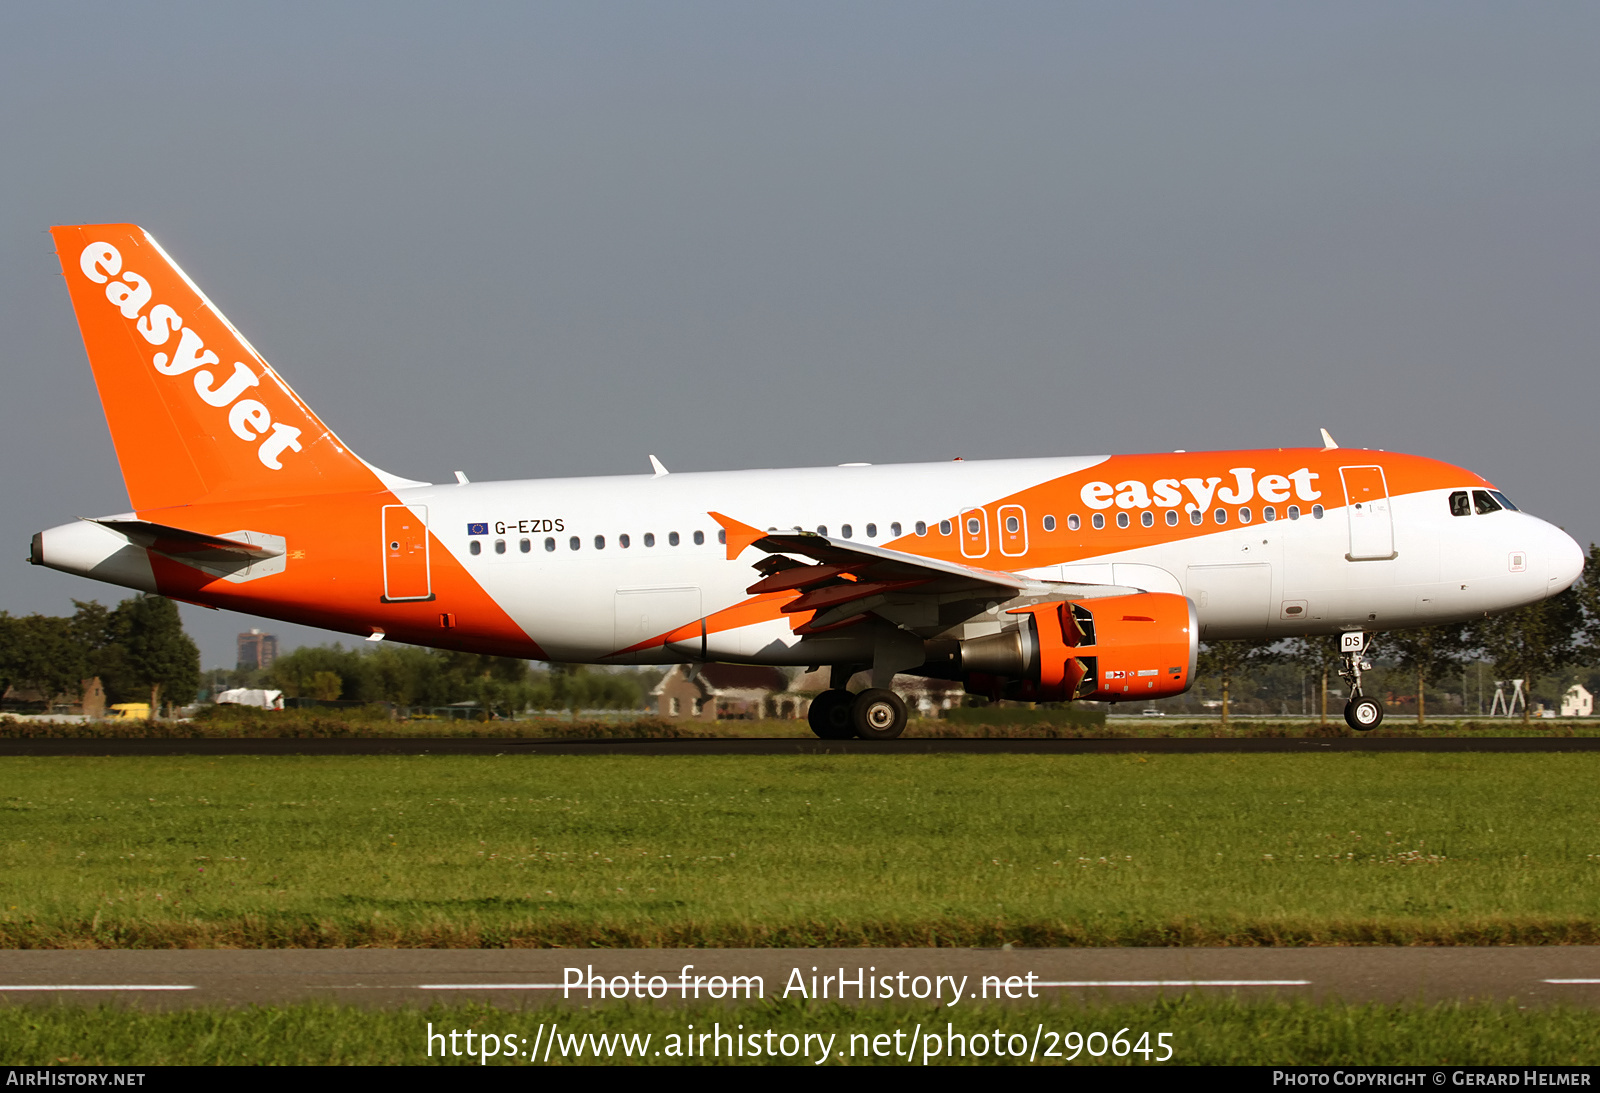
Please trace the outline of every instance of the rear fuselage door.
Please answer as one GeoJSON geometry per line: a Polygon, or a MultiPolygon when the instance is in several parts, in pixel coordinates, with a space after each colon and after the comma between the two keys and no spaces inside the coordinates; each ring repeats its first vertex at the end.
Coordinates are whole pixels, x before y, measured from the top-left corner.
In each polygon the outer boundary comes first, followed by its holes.
{"type": "Polygon", "coordinates": [[[1377,466],[1341,467],[1340,472],[1345,492],[1349,533],[1349,551],[1346,557],[1351,560],[1389,559],[1396,556],[1390,501],[1382,468],[1377,466]]]}
{"type": "Polygon", "coordinates": [[[384,602],[394,602],[432,600],[427,523],[427,510],[425,506],[387,505],[382,508],[383,523],[384,602]]]}

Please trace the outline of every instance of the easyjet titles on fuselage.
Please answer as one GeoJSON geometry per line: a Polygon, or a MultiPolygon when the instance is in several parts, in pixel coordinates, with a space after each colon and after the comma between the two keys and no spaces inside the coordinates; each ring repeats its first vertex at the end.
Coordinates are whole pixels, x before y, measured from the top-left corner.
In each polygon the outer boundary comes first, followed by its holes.
{"type": "Polygon", "coordinates": [[[1173,479],[1167,478],[1156,479],[1151,487],[1141,480],[1126,480],[1113,484],[1103,481],[1091,481],[1082,486],[1079,497],[1090,509],[1140,509],[1152,507],[1174,508],[1182,506],[1187,510],[1204,510],[1210,507],[1213,497],[1226,504],[1239,505],[1248,503],[1256,496],[1269,503],[1281,503],[1289,500],[1291,495],[1302,501],[1314,501],[1322,497],[1322,492],[1311,485],[1321,476],[1304,467],[1287,474],[1268,473],[1256,481],[1256,468],[1241,467],[1228,470],[1235,480],[1232,485],[1223,486],[1221,477],[1173,479]],[[1187,490],[1192,500],[1184,505],[1183,490],[1187,490]]]}

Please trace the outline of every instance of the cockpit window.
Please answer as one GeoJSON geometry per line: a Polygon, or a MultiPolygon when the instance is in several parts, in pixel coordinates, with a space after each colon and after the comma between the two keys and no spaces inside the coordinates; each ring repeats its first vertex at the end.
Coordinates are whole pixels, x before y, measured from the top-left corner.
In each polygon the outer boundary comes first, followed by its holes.
{"type": "Polygon", "coordinates": [[[1473,490],[1473,497],[1476,513],[1481,515],[1500,510],[1502,506],[1491,496],[1489,491],[1483,490],[1473,490]]]}
{"type": "Polygon", "coordinates": [[[1510,502],[1506,496],[1500,491],[1489,491],[1491,496],[1500,503],[1503,508],[1512,511],[1520,511],[1517,506],[1510,502]]]}
{"type": "Polygon", "coordinates": [[[1451,493],[1449,497],[1450,514],[1459,517],[1471,515],[1471,508],[1468,491],[1463,490],[1451,493]]]}

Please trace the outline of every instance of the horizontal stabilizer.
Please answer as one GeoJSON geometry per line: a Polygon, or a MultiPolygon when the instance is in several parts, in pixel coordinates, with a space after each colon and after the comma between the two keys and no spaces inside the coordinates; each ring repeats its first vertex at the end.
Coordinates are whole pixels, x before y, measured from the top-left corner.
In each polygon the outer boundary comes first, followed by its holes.
{"type": "Polygon", "coordinates": [[[281,555],[282,551],[244,541],[213,536],[142,520],[126,519],[100,519],[90,521],[122,534],[137,545],[180,561],[242,561],[247,564],[281,555]]]}
{"type": "Polygon", "coordinates": [[[84,521],[116,533],[133,545],[212,575],[237,583],[281,572],[285,566],[286,543],[283,537],[250,531],[231,532],[224,535],[212,535],[130,517],[111,517],[84,521]]]}

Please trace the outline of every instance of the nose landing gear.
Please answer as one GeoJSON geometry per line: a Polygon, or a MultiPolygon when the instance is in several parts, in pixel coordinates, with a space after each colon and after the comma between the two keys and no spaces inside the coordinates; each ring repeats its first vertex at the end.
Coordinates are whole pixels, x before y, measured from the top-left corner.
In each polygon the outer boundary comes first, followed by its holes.
{"type": "Polygon", "coordinates": [[[1342,665],[1338,674],[1349,684],[1351,697],[1344,710],[1345,720],[1352,729],[1363,732],[1378,728],[1384,716],[1383,704],[1376,699],[1363,694],[1361,683],[1362,671],[1372,669],[1372,663],[1367,657],[1373,643],[1369,635],[1360,630],[1341,634],[1342,665]]]}

